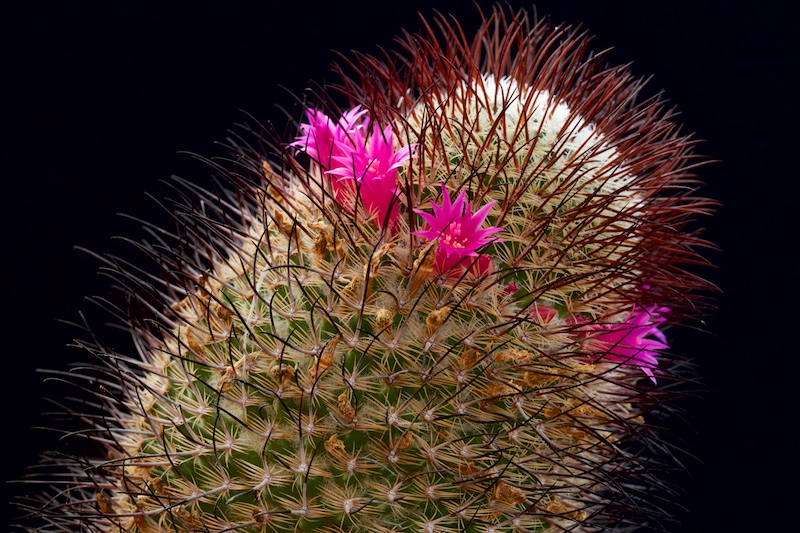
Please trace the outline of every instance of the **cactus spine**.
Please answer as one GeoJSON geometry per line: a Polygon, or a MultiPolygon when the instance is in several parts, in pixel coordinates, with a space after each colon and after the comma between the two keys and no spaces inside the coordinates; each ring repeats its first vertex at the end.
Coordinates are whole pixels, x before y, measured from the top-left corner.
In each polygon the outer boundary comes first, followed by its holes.
{"type": "Polygon", "coordinates": [[[88,416],[106,456],[88,463],[57,461],[74,473],[41,513],[48,525],[30,531],[166,532],[591,531],[634,526],[649,518],[647,494],[660,483],[650,476],[661,460],[658,436],[645,417],[663,396],[660,386],[675,380],[662,327],[700,305],[707,283],[683,269],[701,260],[695,249],[706,244],[686,227],[710,202],[692,195],[693,141],[681,134],[658,100],[634,101],[640,85],[624,68],[608,68],[587,53],[585,36],[497,9],[468,43],[453,23],[440,18],[440,31],[406,36],[391,63],[359,55],[339,88],[350,99],[344,111],[320,102],[310,106],[296,140],[279,139],[267,155],[235,142],[236,160],[222,170],[234,186],[220,197],[185,185],[197,198],[178,211],[182,234],[145,247],[164,269],[159,277],[129,268],[120,275],[140,313],[126,318],[139,352],[137,358],[88,345],[103,361],[102,415],[88,416]]]}

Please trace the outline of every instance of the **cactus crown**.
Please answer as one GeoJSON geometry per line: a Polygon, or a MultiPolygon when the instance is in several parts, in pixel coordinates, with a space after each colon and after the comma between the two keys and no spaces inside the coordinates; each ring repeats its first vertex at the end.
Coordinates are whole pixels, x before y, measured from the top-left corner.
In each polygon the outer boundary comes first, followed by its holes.
{"type": "Polygon", "coordinates": [[[700,307],[707,283],[684,269],[701,260],[695,249],[706,244],[687,227],[711,203],[693,196],[693,140],[681,134],[658,99],[635,102],[640,85],[625,68],[609,68],[587,52],[587,38],[571,29],[528,20],[526,14],[495,10],[469,42],[450,20],[436,19],[439,29],[402,37],[400,51],[390,62],[358,55],[337,88],[350,99],[344,111],[321,99],[309,107],[294,141],[276,140],[270,156],[234,142],[235,163],[218,166],[234,186],[219,196],[185,185],[196,198],[177,210],[182,231],[173,240],[144,246],[163,268],[159,276],[128,268],[119,275],[134,306],[145,313],[126,316],[140,357],[111,352],[87,343],[103,363],[102,415],[87,416],[105,456],[87,463],[57,460],[73,474],[41,513],[48,523],[35,531],[171,532],[354,531],[591,531],[640,523],[655,511],[646,494],[660,483],[650,476],[665,457],[653,455],[660,438],[644,417],[664,397],[662,384],[675,380],[663,326],[700,307]]]}

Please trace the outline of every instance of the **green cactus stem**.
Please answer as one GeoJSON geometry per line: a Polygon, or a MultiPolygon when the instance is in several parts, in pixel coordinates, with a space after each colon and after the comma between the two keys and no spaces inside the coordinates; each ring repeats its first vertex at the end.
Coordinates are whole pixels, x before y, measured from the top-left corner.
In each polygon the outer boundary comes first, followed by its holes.
{"type": "Polygon", "coordinates": [[[453,21],[439,17],[421,33],[402,36],[398,54],[379,59],[359,54],[340,70],[344,107],[309,101],[294,140],[262,132],[260,152],[245,141],[230,144],[234,157],[211,164],[230,182],[227,190],[215,195],[183,182],[189,200],[175,209],[180,233],[152,232],[160,240],[141,245],[160,268],[139,270],[108,257],[132,306],[126,322],[139,353],[123,354],[86,342],[102,364],[89,372],[102,384],[86,435],[103,450],[95,459],[56,459],[55,495],[29,508],[43,523],[26,531],[157,532],[525,532],[627,530],[658,517],[659,469],[671,460],[647,414],[669,396],[679,358],[669,353],[664,328],[702,310],[709,284],[686,269],[702,261],[697,250],[707,244],[689,228],[697,215],[707,213],[713,203],[696,195],[694,141],[682,133],[658,98],[636,101],[641,83],[624,67],[609,67],[588,52],[586,35],[500,9],[491,13],[470,41],[453,21]]]}

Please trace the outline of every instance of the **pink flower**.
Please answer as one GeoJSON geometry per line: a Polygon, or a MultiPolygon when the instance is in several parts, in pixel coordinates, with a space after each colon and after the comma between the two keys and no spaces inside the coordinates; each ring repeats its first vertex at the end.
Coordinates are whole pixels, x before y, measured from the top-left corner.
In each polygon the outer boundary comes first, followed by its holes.
{"type": "Polygon", "coordinates": [[[492,235],[504,230],[499,227],[480,228],[496,201],[489,202],[473,215],[469,204],[466,200],[466,192],[462,191],[453,203],[446,188],[442,183],[442,204],[438,205],[431,201],[433,215],[417,209],[413,210],[428,223],[428,229],[412,232],[429,240],[439,239],[439,245],[434,268],[437,273],[448,273],[455,267],[468,268],[474,263],[482,270],[487,269],[486,261],[490,258],[478,254],[477,250],[489,243],[500,241],[492,235]],[[469,260],[470,257],[477,257],[477,260],[469,260]]]}
{"type": "Polygon", "coordinates": [[[534,304],[534,308],[530,310],[530,315],[539,325],[546,325],[548,324],[558,317],[558,311],[551,307],[543,305],[534,304]]]}
{"type": "Polygon", "coordinates": [[[308,154],[330,178],[331,188],[335,200],[347,209],[353,209],[359,200],[368,214],[375,218],[381,227],[393,227],[398,215],[398,204],[397,169],[413,156],[414,146],[405,146],[395,151],[391,125],[381,131],[374,130],[368,138],[369,117],[364,117],[366,111],[356,107],[343,115],[337,123],[319,110],[307,110],[308,124],[301,124],[301,134],[288,146],[296,147],[308,154]]]}
{"type": "Polygon", "coordinates": [[[413,155],[414,146],[405,146],[395,151],[391,125],[381,131],[374,131],[363,146],[358,146],[348,153],[332,157],[331,170],[327,173],[337,178],[339,183],[350,181],[350,191],[354,190],[352,202],[360,201],[368,215],[375,218],[381,227],[393,227],[398,215],[398,204],[397,169],[403,166],[413,155]]]}
{"type": "Polygon", "coordinates": [[[368,119],[361,120],[366,111],[357,106],[343,115],[336,124],[335,122],[321,111],[310,109],[306,111],[308,122],[300,125],[301,133],[290,146],[306,152],[323,170],[330,170],[333,158],[342,156],[364,143],[364,132],[368,119]]]}
{"type": "Polygon", "coordinates": [[[601,357],[611,361],[640,366],[655,384],[656,382],[653,371],[658,365],[658,351],[669,348],[665,336],[657,327],[667,320],[659,314],[670,312],[670,308],[662,307],[652,307],[639,309],[635,306],[623,323],[613,324],[587,324],[578,330],[582,339],[586,339],[588,349],[592,352],[602,354],[601,357]]]}
{"type": "MultiPolygon", "coordinates": [[[[300,125],[301,134],[289,145],[307,153],[316,164],[326,173],[336,164],[337,159],[346,156],[356,150],[358,146],[363,146],[365,141],[365,132],[369,119],[365,117],[366,111],[358,106],[347,112],[336,122],[319,110],[310,109],[306,111],[308,122],[300,125]]],[[[340,184],[337,179],[332,179],[331,188],[334,198],[340,205],[345,204],[348,196],[352,198],[351,185],[340,184]]]]}

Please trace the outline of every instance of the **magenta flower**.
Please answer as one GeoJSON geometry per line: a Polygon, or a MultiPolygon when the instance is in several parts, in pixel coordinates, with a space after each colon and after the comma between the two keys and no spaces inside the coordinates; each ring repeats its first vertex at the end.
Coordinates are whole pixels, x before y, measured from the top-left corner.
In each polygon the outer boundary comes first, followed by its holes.
{"type": "Polygon", "coordinates": [[[330,170],[332,160],[343,155],[364,144],[364,132],[369,118],[361,118],[367,113],[358,106],[343,114],[337,123],[321,111],[310,109],[306,111],[308,122],[300,125],[301,134],[289,145],[305,152],[325,171],[330,170]]]}
{"type": "Polygon", "coordinates": [[[489,243],[500,241],[492,236],[504,229],[499,227],[480,229],[490,210],[498,202],[494,201],[489,202],[473,215],[470,204],[466,201],[466,192],[462,190],[453,203],[446,188],[442,183],[442,204],[438,205],[431,201],[433,215],[418,209],[413,210],[427,222],[428,229],[413,232],[413,234],[431,240],[438,239],[439,243],[437,255],[434,266],[435,271],[439,273],[449,273],[457,266],[468,268],[472,264],[478,265],[481,270],[486,270],[488,257],[478,254],[477,250],[489,243]],[[465,259],[476,256],[475,260],[465,259]]]}
{"type": "Polygon", "coordinates": [[[558,317],[558,311],[554,308],[544,305],[534,304],[534,306],[529,313],[532,318],[540,325],[546,325],[548,324],[558,317]]]}
{"type": "Polygon", "coordinates": [[[600,353],[604,359],[625,364],[640,366],[655,384],[654,371],[658,365],[658,351],[669,348],[664,334],[657,328],[667,320],[660,314],[669,312],[670,308],[662,307],[652,307],[639,309],[635,306],[624,322],[615,324],[587,324],[579,330],[581,337],[586,339],[588,349],[594,353],[600,353]]]}
{"type": "MultiPolygon", "coordinates": [[[[310,109],[306,111],[308,122],[300,125],[301,133],[290,146],[306,152],[325,174],[333,167],[340,158],[345,157],[357,150],[359,146],[363,147],[365,140],[365,133],[369,120],[365,115],[366,111],[357,106],[351,110],[345,112],[337,123],[321,111],[310,109]]],[[[342,184],[336,179],[331,179],[331,188],[334,198],[340,205],[345,205],[352,196],[352,185],[342,184]]]]}
{"type": "Polygon", "coordinates": [[[394,227],[398,214],[398,204],[397,169],[413,156],[414,146],[404,146],[399,151],[394,151],[394,140],[391,126],[387,126],[382,132],[374,131],[367,139],[366,135],[369,125],[369,118],[364,116],[366,111],[356,107],[343,115],[337,123],[319,110],[307,110],[308,124],[301,124],[301,134],[290,145],[306,152],[322,169],[326,175],[331,177],[331,188],[335,200],[347,209],[353,209],[358,200],[369,216],[375,218],[381,227],[394,227]]]}
{"type": "Polygon", "coordinates": [[[403,166],[413,155],[414,146],[405,146],[395,151],[391,125],[381,131],[374,131],[363,146],[358,146],[348,153],[332,157],[331,170],[327,173],[335,177],[340,185],[350,181],[349,191],[353,191],[354,198],[359,200],[370,217],[374,217],[381,227],[393,228],[398,216],[398,204],[397,169],[403,166]]]}

